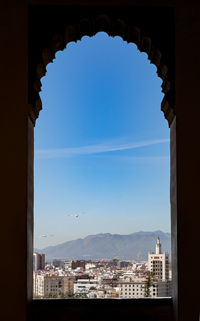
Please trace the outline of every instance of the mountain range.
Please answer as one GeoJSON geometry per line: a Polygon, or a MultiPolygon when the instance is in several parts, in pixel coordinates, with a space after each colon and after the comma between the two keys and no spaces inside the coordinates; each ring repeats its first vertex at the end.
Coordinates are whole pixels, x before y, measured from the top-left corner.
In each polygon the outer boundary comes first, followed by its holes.
{"type": "Polygon", "coordinates": [[[170,233],[166,233],[159,230],[152,232],[136,232],[131,234],[125,235],[105,233],[102,233],[94,235],[90,235],[84,238],[80,238],[75,240],[65,242],[54,246],[50,246],[40,250],[37,249],[33,250],[41,253],[45,253],[46,261],[49,261],[54,259],[75,260],[80,259],[84,260],[88,260],[109,259],[117,258],[121,260],[134,260],[138,261],[147,260],[148,256],[148,252],[155,252],[155,246],[157,237],[159,236],[161,241],[162,247],[162,251],[170,254],[171,250],[171,237],[170,233]]]}

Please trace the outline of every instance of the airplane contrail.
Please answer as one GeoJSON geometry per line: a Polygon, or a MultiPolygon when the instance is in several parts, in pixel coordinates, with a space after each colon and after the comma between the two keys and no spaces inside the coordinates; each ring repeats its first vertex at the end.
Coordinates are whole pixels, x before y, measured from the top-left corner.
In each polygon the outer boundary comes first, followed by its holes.
{"type": "Polygon", "coordinates": [[[54,149],[47,149],[37,150],[35,155],[39,158],[56,158],[71,157],[81,155],[85,155],[101,153],[120,151],[125,150],[129,150],[144,147],[159,144],[166,143],[170,142],[169,141],[168,137],[163,139],[157,139],[144,141],[128,143],[106,143],[102,144],[90,145],[83,146],[70,148],[54,149]]]}

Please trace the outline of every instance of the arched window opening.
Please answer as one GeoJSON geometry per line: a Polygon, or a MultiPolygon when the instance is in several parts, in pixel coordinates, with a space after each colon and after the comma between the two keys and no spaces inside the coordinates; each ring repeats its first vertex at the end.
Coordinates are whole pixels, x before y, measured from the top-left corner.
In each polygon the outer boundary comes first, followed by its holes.
{"type": "Polygon", "coordinates": [[[69,43],[66,50],[57,53],[55,62],[47,67],[47,76],[43,78],[41,97],[44,108],[37,122],[35,132],[35,239],[33,261],[34,284],[33,289],[35,298],[133,298],[170,296],[170,257],[164,252],[170,252],[169,161],[169,132],[168,125],[159,107],[163,97],[161,90],[161,81],[156,74],[156,67],[150,64],[145,53],[139,52],[134,44],[128,44],[119,37],[112,38],[102,32],[91,38],[85,36],[76,43],[69,43]]]}

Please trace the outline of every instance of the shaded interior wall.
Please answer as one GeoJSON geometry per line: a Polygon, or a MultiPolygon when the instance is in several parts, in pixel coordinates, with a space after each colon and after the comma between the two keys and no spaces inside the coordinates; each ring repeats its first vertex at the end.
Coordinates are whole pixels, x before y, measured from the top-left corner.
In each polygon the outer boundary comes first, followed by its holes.
{"type": "Polygon", "coordinates": [[[0,69],[1,115],[0,134],[1,156],[1,171],[0,175],[1,185],[0,200],[1,208],[0,212],[1,217],[0,232],[1,241],[0,284],[1,282],[0,293],[0,320],[18,320],[22,321],[26,320],[26,236],[27,188],[27,116],[28,112],[27,97],[27,20],[26,9],[21,0],[21,5],[13,1],[13,5],[5,1],[0,3],[0,37],[1,41],[0,60],[0,69]]]}
{"type": "Polygon", "coordinates": [[[176,60],[175,64],[176,82],[176,108],[177,120],[176,124],[177,128],[176,132],[177,140],[177,202],[178,206],[177,210],[178,216],[177,224],[178,242],[178,278],[179,300],[179,312],[180,320],[198,320],[199,316],[200,306],[199,294],[200,278],[198,270],[200,255],[199,247],[200,243],[199,238],[199,222],[200,180],[200,113],[199,90],[200,83],[199,79],[200,71],[200,61],[199,57],[200,47],[200,30],[200,8],[198,4],[194,7],[190,4],[176,9],[175,13],[176,25],[176,31],[175,35],[176,39],[176,60]]]}
{"type": "MultiPolygon", "coordinates": [[[[31,165],[28,161],[28,133],[32,132],[28,125],[27,116],[29,107],[27,103],[27,50],[28,46],[27,39],[27,8],[24,1],[14,1],[7,4],[0,3],[0,25],[1,47],[0,55],[1,75],[1,124],[0,128],[1,156],[1,269],[1,305],[0,316],[1,320],[26,320],[27,295],[26,286],[26,273],[27,247],[26,238],[27,210],[28,206],[27,202],[28,192],[30,197],[32,191],[27,191],[27,172],[31,165]]],[[[198,320],[199,278],[198,268],[199,254],[199,187],[200,176],[199,169],[200,160],[199,155],[199,121],[200,117],[199,88],[200,62],[199,56],[200,22],[200,10],[197,1],[185,1],[186,5],[174,0],[175,7],[175,36],[176,44],[175,48],[176,104],[177,168],[177,199],[178,209],[177,226],[173,225],[173,230],[178,232],[177,260],[178,268],[178,283],[179,321],[198,320]]],[[[149,1],[148,5],[152,2],[159,4],[159,1],[149,1]]],[[[161,3],[168,3],[168,0],[161,3]]]]}

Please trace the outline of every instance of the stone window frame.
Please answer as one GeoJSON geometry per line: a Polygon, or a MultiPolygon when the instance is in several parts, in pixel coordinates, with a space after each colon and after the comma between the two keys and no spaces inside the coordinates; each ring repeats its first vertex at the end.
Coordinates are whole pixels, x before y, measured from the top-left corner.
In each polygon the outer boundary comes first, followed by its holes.
{"type": "MultiPolygon", "coordinates": [[[[53,302],[52,300],[32,301],[32,263],[33,241],[33,197],[34,193],[33,180],[34,138],[34,128],[36,120],[42,107],[42,103],[39,94],[41,90],[41,79],[46,73],[46,67],[48,63],[52,62],[57,51],[65,49],[68,42],[80,40],[84,35],[93,36],[98,32],[103,31],[112,36],[119,36],[125,41],[134,43],[141,52],[145,52],[150,62],[156,66],[158,75],[162,80],[162,91],[165,95],[160,106],[168,122],[170,129],[170,198],[171,206],[172,248],[173,294],[173,299],[159,299],[154,302],[150,299],[134,299],[124,300],[116,305],[116,301],[111,299],[95,300],[95,305],[93,299],[78,301],[79,311],[85,310],[89,313],[94,307],[101,308],[109,313],[113,308],[118,316],[120,308],[124,314],[126,310],[139,316],[146,315],[150,316],[153,310],[155,320],[159,319],[161,314],[164,321],[163,312],[166,311],[166,320],[170,320],[172,313],[172,308],[176,308],[177,284],[177,267],[176,252],[177,246],[176,181],[176,133],[175,100],[174,79],[173,24],[174,14],[172,8],[143,8],[125,5],[120,7],[74,6],[29,6],[29,13],[29,92],[28,146],[28,197],[27,220],[27,299],[30,304],[28,309],[29,319],[33,321],[38,312],[43,316],[49,313],[49,317],[53,319],[52,308],[55,313],[71,313],[77,304],[77,300],[61,300],[53,302]],[[164,20],[163,32],[155,27],[164,20]],[[61,19],[55,19],[56,13],[60,12],[61,19]],[[54,16],[55,21],[51,23],[54,16]],[[68,12],[65,18],[66,9],[68,12]]],[[[82,319],[78,313],[77,320],[82,319]]]]}

